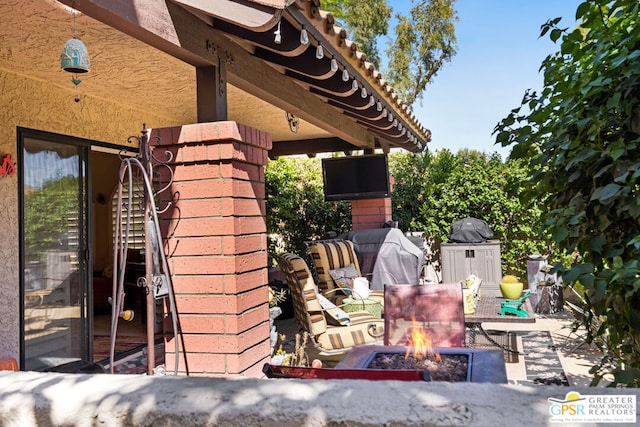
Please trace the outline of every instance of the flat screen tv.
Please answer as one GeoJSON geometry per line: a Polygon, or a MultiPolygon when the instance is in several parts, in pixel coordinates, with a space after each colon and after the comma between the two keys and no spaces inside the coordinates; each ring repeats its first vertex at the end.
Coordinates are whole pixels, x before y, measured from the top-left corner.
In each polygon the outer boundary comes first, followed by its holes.
{"type": "Polygon", "coordinates": [[[325,200],[330,201],[380,198],[387,197],[390,193],[388,166],[386,154],[380,155],[369,155],[333,158],[323,158],[322,162],[324,189],[325,200]]]}

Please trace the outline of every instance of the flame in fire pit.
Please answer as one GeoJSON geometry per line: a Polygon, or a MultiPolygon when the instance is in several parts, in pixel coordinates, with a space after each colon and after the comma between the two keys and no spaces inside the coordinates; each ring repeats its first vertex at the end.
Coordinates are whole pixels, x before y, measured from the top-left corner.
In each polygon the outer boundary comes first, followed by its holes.
{"type": "Polygon", "coordinates": [[[410,355],[413,349],[413,359],[421,360],[428,355],[433,355],[436,362],[441,362],[442,360],[439,354],[434,352],[433,349],[431,335],[424,330],[415,319],[415,313],[413,313],[411,317],[412,319],[411,334],[407,334],[408,336],[407,350],[405,356],[406,360],[410,355]]]}

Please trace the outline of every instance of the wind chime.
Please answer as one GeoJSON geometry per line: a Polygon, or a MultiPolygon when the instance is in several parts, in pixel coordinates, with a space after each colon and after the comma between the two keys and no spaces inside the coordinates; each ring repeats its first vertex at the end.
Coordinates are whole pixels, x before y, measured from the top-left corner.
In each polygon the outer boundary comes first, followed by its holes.
{"type": "Polygon", "coordinates": [[[73,14],[73,37],[66,42],[61,53],[61,66],[62,70],[73,74],[71,81],[75,85],[76,93],[74,101],[79,103],[80,99],[78,92],[78,85],[83,81],[78,78],[78,74],[83,74],[90,71],[90,62],[88,52],[83,42],[76,37],[76,15],[81,12],[72,9],[71,13],[73,14]]]}

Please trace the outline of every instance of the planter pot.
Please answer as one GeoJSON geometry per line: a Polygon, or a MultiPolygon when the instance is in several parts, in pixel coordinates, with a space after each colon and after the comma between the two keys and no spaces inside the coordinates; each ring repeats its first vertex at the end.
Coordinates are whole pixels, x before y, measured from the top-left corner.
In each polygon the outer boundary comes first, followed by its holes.
{"type": "Polygon", "coordinates": [[[523,282],[517,282],[515,283],[500,283],[500,289],[503,297],[507,299],[517,299],[521,297],[523,290],[523,282]]]}

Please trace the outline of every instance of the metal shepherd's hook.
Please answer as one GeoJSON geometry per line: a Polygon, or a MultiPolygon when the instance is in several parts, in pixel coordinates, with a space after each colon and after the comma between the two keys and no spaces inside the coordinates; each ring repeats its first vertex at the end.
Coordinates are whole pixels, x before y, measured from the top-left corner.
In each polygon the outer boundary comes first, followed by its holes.
{"type": "MultiPolygon", "coordinates": [[[[119,175],[118,204],[115,227],[114,270],[112,301],[112,314],[110,364],[111,373],[114,373],[114,352],[118,319],[132,320],[134,316],[133,310],[123,310],[124,298],[124,283],[131,221],[133,186],[133,168],[137,169],[144,182],[145,266],[145,276],[137,280],[137,285],[145,288],[146,298],[146,324],[148,353],[147,375],[153,375],[155,366],[155,298],[161,298],[168,295],[172,317],[176,352],[174,373],[178,372],[179,351],[177,335],[178,331],[176,308],[168,265],[161,241],[161,234],[157,215],[158,211],[154,199],[154,191],[149,178],[153,176],[153,158],[149,142],[149,131],[144,123],[141,137],[130,136],[128,141],[137,140],[139,144],[139,155],[135,158],[120,157],[122,161],[119,175]],[[123,201],[122,196],[126,176],[129,187],[126,219],[122,218],[123,201]]],[[[168,184],[158,192],[170,189],[172,178],[168,184]]],[[[171,154],[167,153],[168,161],[171,161],[171,154]]],[[[161,165],[167,166],[167,164],[157,161],[161,165]]]]}

